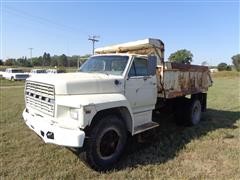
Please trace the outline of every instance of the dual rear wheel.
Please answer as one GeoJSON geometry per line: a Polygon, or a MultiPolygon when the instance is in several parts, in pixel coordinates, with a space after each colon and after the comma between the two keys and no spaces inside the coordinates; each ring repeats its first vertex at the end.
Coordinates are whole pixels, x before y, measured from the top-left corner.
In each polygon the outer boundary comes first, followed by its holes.
{"type": "Polygon", "coordinates": [[[176,104],[174,109],[175,113],[175,119],[178,125],[179,124],[188,125],[192,126],[197,125],[200,121],[201,120],[202,108],[201,101],[197,98],[190,99],[182,98],[176,104]]]}

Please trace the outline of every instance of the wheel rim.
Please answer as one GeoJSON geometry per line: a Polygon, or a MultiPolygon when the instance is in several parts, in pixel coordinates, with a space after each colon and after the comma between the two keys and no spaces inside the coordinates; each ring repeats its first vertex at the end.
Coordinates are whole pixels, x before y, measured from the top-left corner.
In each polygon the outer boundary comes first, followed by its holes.
{"type": "Polygon", "coordinates": [[[193,124],[197,124],[200,120],[201,116],[201,103],[200,105],[199,101],[196,101],[194,104],[192,111],[192,122],[193,124]]]}
{"type": "Polygon", "coordinates": [[[99,149],[99,155],[104,159],[110,158],[112,156],[116,153],[116,150],[119,143],[120,138],[118,133],[114,130],[112,129],[107,131],[103,134],[103,135],[100,140],[99,149]]]}

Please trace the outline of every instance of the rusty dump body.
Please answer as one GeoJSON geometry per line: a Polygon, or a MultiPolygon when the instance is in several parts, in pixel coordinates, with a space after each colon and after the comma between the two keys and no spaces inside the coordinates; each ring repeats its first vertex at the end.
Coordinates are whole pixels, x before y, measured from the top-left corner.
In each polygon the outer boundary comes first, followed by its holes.
{"type": "Polygon", "coordinates": [[[192,65],[188,64],[184,64],[169,62],[165,62],[164,65],[164,69],[162,65],[157,67],[158,89],[158,97],[170,99],[171,98],[193,94],[202,93],[206,93],[208,89],[212,84],[212,81],[208,67],[204,66],[192,65]]]}

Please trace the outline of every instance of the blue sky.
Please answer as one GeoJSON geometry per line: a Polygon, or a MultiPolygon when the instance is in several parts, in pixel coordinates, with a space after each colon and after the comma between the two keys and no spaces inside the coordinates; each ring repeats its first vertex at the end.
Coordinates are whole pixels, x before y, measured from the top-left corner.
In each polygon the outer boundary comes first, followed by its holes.
{"type": "Polygon", "coordinates": [[[194,55],[193,64],[201,64],[201,62],[206,61],[211,65],[216,65],[220,62],[224,62],[231,63],[231,57],[240,52],[239,43],[239,13],[240,5],[239,1],[180,1],[129,1],[125,0],[124,2],[116,1],[72,1],[67,1],[63,2],[57,1],[13,1],[1,0],[1,54],[0,58],[4,59],[14,57],[30,56],[28,47],[33,47],[33,56],[39,56],[46,52],[52,54],[83,55],[91,52],[91,44],[88,40],[88,35],[95,34],[100,36],[100,41],[96,45],[97,47],[152,37],[161,39],[165,44],[165,60],[173,52],[180,49],[189,49],[194,55]]]}

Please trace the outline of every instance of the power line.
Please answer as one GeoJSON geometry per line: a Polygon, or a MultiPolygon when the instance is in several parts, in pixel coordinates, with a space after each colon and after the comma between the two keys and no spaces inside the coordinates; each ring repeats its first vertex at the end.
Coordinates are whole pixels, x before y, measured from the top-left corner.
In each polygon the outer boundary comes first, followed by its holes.
{"type": "Polygon", "coordinates": [[[60,29],[64,31],[68,30],[69,32],[69,30],[73,32],[73,31],[78,33],[79,35],[79,31],[80,32],[84,34],[89,34],[81,29],[76,28],[78,27],[74,27],[57,23],[55,21],[48,19],[44,17],[39,16],[31,14],[27,12],[17,9],[7,6],[6,5],[6,10],[10,13],[18,14],[19,16],[19,14],[23,16],[28,18],[28,19],[33,21],[34,22],[38,22],[38,23],[46,25],[46,23],[56,27],[57,29],[62,28],[60,29]]]}
{"type": "Polygon", "coordinates": [[[90,36],[89,36],[88,40],[91,41],[92,41],[92,54],[94,54],[95,46],[95,42],[99,42],[100,41],[96,38],[100,38],[100,36],[94,35],[90,36]]]}
{"type": "MultiPolygon", "coordinates": [[[[28,21],[29,20],[35,23],[37,23],[45,26],[41,26],[46,28],[44,29],[49,29],[49,27],[59,30],[57,32],[62,34],[62,35],[66,35],[69,37],[74,37],[74,39],[81,39],[81,40],[83,39],[79,37],[79,34],[85,35],[90,34],[85,31],[81,29],[77,28],[79,27],[58,23],[60,22],[55,22],[52,18],[52,20],[47,18],[30,13],[29,13],[25,11],[10,7],[11,6],[6,6],[4,7],[6,11],[4,12],[20,17],[24,17],[24,20],[28,21]],[[61,32],[68,32],[64,34],[61,33],[61,32]],[[71,32],[73,33],[70,33],[71,32]]],[[[19,27],[20,27],[24,25],[29,25],[29,23],[27,24],[21,23],[19,27]]],[[[35,29],[31,26],[27,27],[33,29],[35,29]]],[[[32,54],[32,49],[29,48],[32,54]]],[[[15,22],[13,23],[17,23],[19,22],[15,22]]],[[[47,33],[49,33],[48,31],[47,33]]],[[[2,14],[2,11],[1,12],[2,14]]]]}

